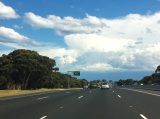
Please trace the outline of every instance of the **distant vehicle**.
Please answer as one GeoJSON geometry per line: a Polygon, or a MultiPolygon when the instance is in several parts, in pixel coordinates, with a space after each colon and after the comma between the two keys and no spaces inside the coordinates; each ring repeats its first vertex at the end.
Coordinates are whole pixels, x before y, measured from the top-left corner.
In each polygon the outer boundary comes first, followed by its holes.
{"type": "Polygon", "coordinates": [[[82,88],[84,89],[88,89],[89,87],[90,86],[86,85],[82,88]]]}
{"type": "Polygon", "coordinates": [[[102,83],[101,84],[101,89],[109,89],[110,88],[108,83],[104,82],[102,83]]]}

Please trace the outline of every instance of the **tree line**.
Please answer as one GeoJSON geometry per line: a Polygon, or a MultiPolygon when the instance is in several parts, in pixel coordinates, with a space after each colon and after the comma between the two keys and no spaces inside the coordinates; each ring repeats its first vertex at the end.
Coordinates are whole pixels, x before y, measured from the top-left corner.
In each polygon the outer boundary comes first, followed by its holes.
{"type": "Polygon", "coordinates": [[[50,59],[49,57],[39,55],[36,51],[27,50],[21,49],[20,49],[12,52],[7,55],[2,55],[0,58],[0,89],[29,89],[48,88],[59,88],[78,87],[82,87],[88,83],[87,80],[84,79],[80,80],[67,74],[64,74],[59,72],[53,71],[53,69],[56,65],[56,61],[54,59],[50,59]]]}
{"type": "Polygon", "coordinates": [[[140,82],[144,84],[151,84],[155,83],[156,84],[160,84],[160,65],[158,66],[157,67],[154,73],[149,76],[146,76],[141,79],[140,82]]]}
{"type": "Polygon", "coordinates": [[[141,80],[137,80],[129,79],[123,80],[121,79],[115,83],[120,86],[125,85],[133,85],[146,84],[144,85],[151,84],[156,84],[160,85],[160,65],[158,66],[157,67],[155,71],[152,75],[143,77],[141,80]]]}

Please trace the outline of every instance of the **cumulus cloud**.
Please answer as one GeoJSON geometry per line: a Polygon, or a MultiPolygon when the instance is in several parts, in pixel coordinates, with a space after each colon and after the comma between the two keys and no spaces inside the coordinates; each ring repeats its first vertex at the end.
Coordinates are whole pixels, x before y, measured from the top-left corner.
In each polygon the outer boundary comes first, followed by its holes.
{"type": "Polygon", "coordinates": [[[20,17],[19,16],[16,12],[12,7],[6,5],[0,1],[0,19],[12,19],[20,17]]]}
{"type": "Polygon", "coordinates": [[[76,62],[76,58],[78,57],[78,52],[76,50],[72,50],[64,48],[60,48],[56,47],[58,48],[51,48],[46,50],[42,50],[41,49],[40,54],[47,56],[49,56],[51,58],[55,58],[58,62],[60,65],[69,64],[75,62],[76,62]]]}
{"type": "Polygon", "coordinates": [[[96,17],[88,15],[87,16],[86,18],[82,19],[77,19],[70,16],[69,16],[62,18],[58,16],[53,15],[49,15],[45,18],[35,14],[31,12],[25,14],[25,18],[26,22],[34,27],[42,28],[46,28],[53,29],[60,35],[63,35],[75,33],[96,33],[100,31],[100,25],[102,28],[107,27],[108,29],[108,26],[102,21],[96,17]]]}
{"type": "Polygon", "coordinates": [[[94,63],[96,64],[88,65],[78,65],[74,68],[77,68],[77,70],[90,71],[100,71],[98,72],[105,71],[109,71],[114,70],[115,72],[115,68],[113,67],[112,66],[112,65],[104,63],[94,63]]]}
{"type": "Polygon", "coordinates": [[[120,50],[122,50],[129,44],[129,40],[127,39],[115,38],[111,38],[104,35],[92,34],[71,34],[73,35],[68,35],[64,37],[65,40],[67,45],[71,48],[73,49],[77,49],[82,52],[82,51],[85,52],[93,51],[98,52],[96,51],[103,52],[109,52],[111,51],[116,52],[120,50]]]}
{"type": "Polygon", "coordinates": [[[34,49],[34,47],[42,47],[42,44],[45,45],[45,43],[37,42],[37,41],[32,39],[17,32],[13,29],[7,27],[1,26],[0,27],[0,43],[1,45],[9,47],[15,49],[34,49]]]}
{"type": "MultiPolygon", "coordinates": [[[[64,60],[68,59],[69,66],[72,66],[73,69],[92,70],[99,70],[100,66],[101,69],[118,70],[151,70],[155,68],[155,66],[159,64],[160,40],[160,11],[153,14],[142,15],[138,14],[129,14],[125,16],[117,18],[111,19],[104,18],[100,18],[86,14],[85,18],[78,19],[70,16],[67,16],[63,18],[58,16],[52,15],[48,15],[47,17],[43,17],[35,14],[31,12],[25,14],[25,19],[32,27],[43,28],[54,30],[57,34],[62,36],[67,46],[63,55],[59,56],[59,61],[64,63],[64,60]],[[69,55],[64,55],[71,51],[77,52],[75,53],[69,53],[69,55]]],[[[55,56],[51,52],[47,51],[53,57],[55,56]]],[[[55,49],[53,52],[55,53],[55,49]]]]}
{"type": "Polygon", "coordinates": [[[0,29],[0,42],[25,42],[29,40],[29,38],[18,33],[14,30],[13,29],[1,26],[0,29]]]}

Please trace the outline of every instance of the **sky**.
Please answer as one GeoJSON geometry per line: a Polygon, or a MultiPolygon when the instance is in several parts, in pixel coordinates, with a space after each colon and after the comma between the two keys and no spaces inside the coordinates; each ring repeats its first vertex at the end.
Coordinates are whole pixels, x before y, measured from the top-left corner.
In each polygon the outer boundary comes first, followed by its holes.
{"type": "Polygon", "coordinates": [[[81,71],[81,76],[78,78],[95,79],[103,79],[114,80],[132,78],[137,80],[147,75],[151,75],[160,63],[160,0],[22,0],[0,0],[0,56],[3,54],[7,54],[17,49],[24,49],[35,50],[41,55],[47,56],[56,60],[57,67],[59,67],[61,72],[66,73],[69,71],[81,71]]]}

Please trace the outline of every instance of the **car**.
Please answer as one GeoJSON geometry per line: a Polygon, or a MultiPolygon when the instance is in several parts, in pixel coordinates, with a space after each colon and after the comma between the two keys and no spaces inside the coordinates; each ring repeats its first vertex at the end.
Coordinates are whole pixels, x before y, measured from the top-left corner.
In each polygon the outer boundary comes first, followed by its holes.
{"type": "Polygon", "coordinates": [[[84,89],[88,89],[89,87],[90,86],[86,85],[82,88],[84,89]]]}
{"type": "Polygon", "coordinates": [[[101,84],[101,89],[109,89],[110,88],[108,83],[104,82],[101,84]]]}

